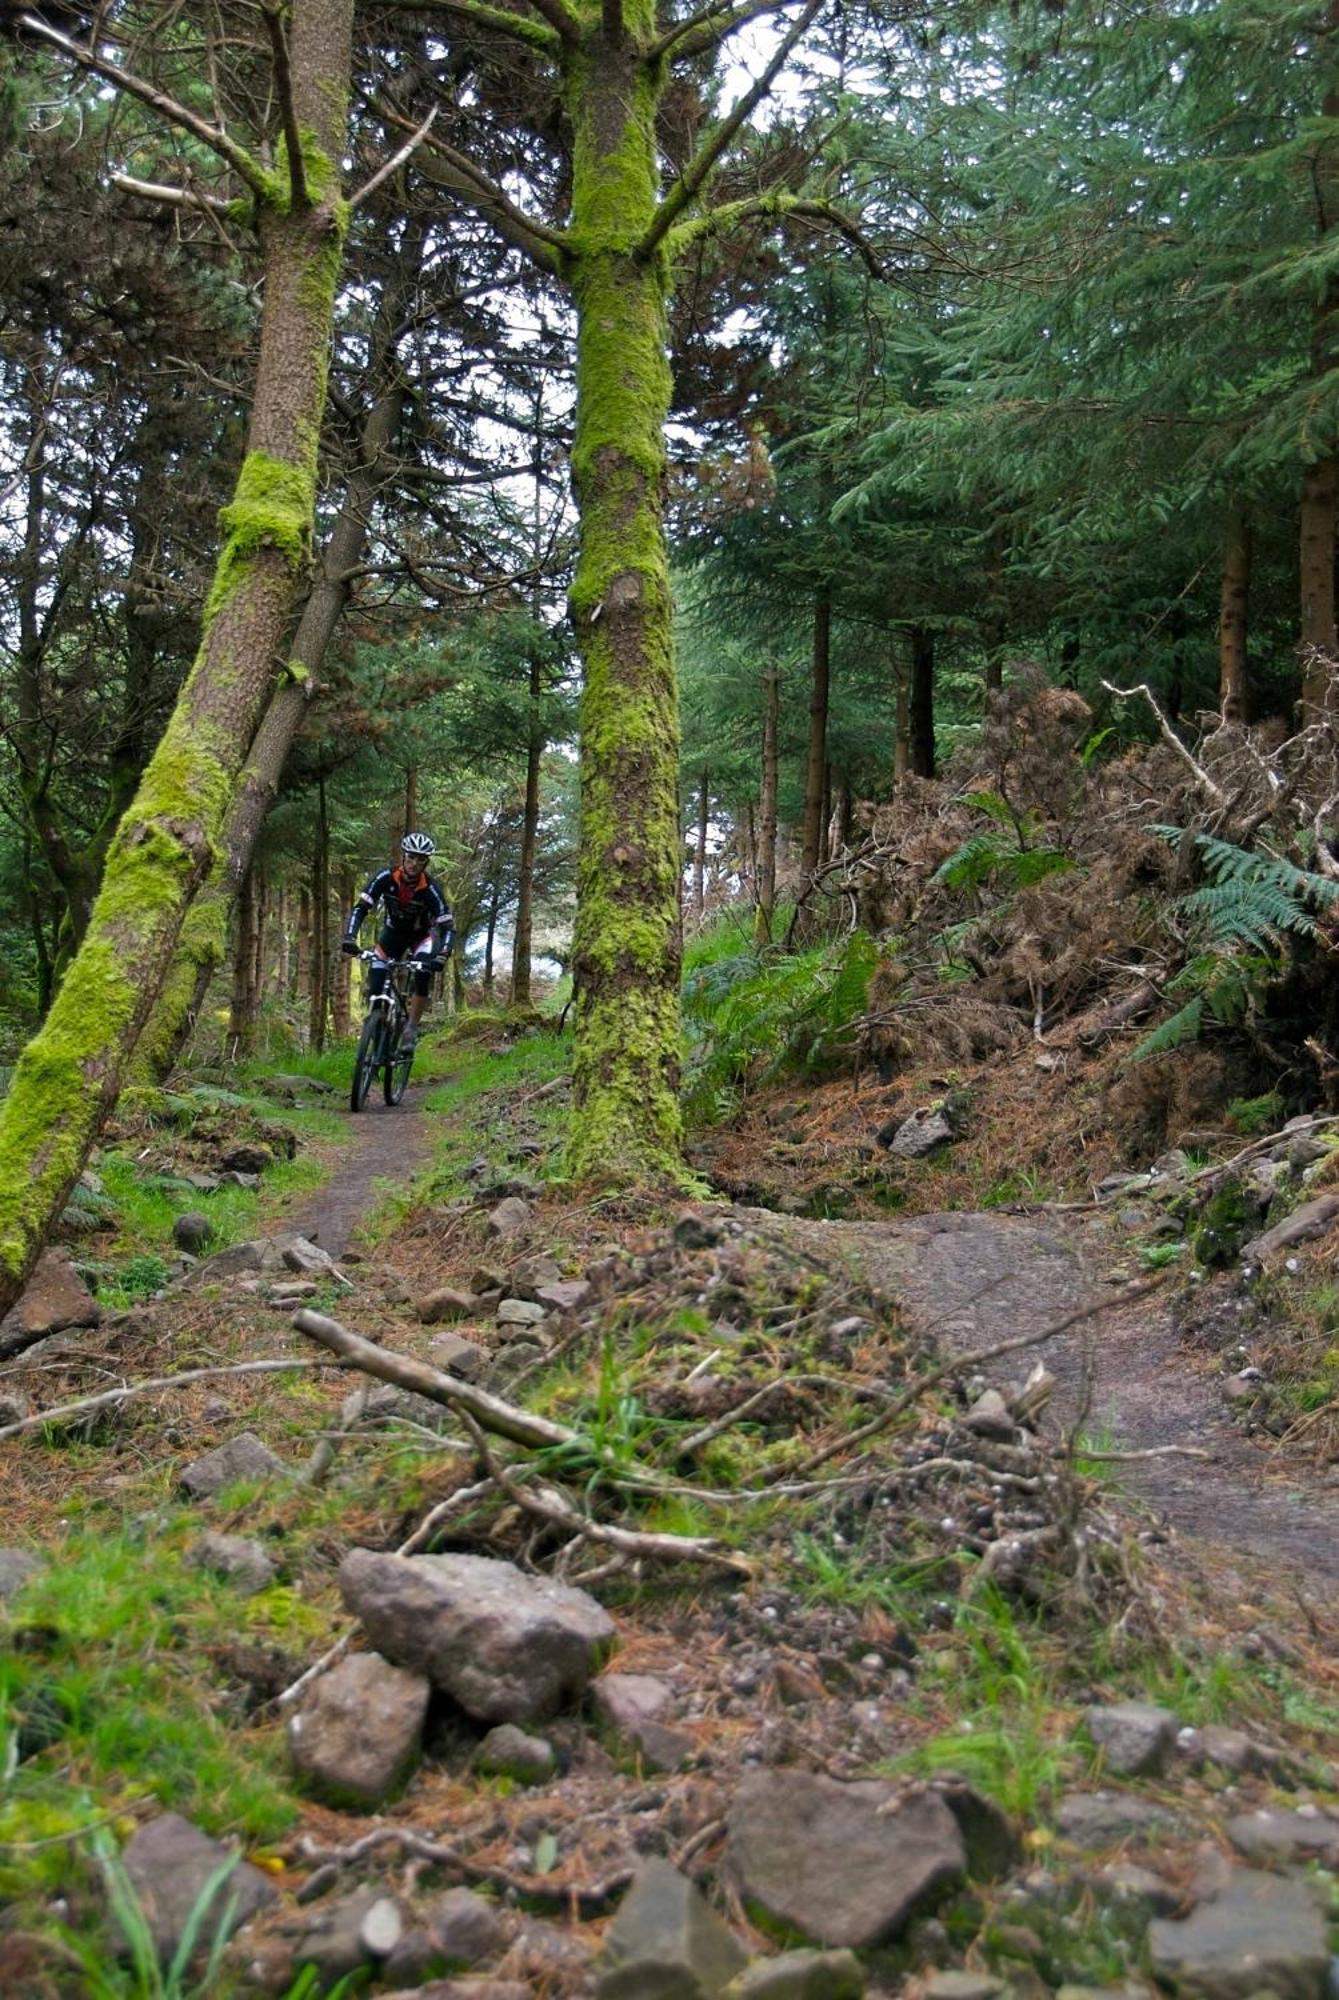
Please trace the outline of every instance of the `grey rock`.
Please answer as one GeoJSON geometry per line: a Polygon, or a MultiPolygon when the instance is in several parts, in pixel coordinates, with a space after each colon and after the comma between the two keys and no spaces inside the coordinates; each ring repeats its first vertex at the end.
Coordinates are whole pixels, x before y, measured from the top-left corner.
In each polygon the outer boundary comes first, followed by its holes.
{"type": "Polygon", "coordinates": [[[1314,1806],[1291,1811],[1279,1808],[1264,1808],[1232,1817],[1225,1828],[1232,1845],[1247,1859],[1265,1864],[1319,1860],[1328,1866],[1339,1865],[1339,1818],[1314,1806]]]}
{"type": "Polygon", "coordinates": [[[1309,1886],[1297,1880],[1239,1869],[1216,1899],[1200,1906],[1185,1921],[1155,1919],[1148,1930],[1150,1968],[1182,2000],[1247,2000],[1268,1993],[1276,2000],[1322,2000],[1329,1960],[1324,1913],[1309,1886]]]}
{"type": "Polygon", "coordinates": [[[295,1234],[278,1239],[283,1266],[290,1271],[306,1277],[319,1277],[329,1272],[335,1260],[317,1244],[300,1235],[295,1234]]]}
{"type": "Polygon", "coordinates": [[[417,1304],[417,1314],[421,1324],[432,1325],[473,1316],[478,1309],[474,1295],[451,1287],[439,1287],[426,1294],[417,1304]]]}
{"type": "Polygon", "coordinates": [[[1018,1428],[1005,1399],[998,1390],[987,1388],[976,1400],[963,1419],[965,1427],[977,1434],[990,1439],[1008,1441],[1016,1437],[1018,1428]]]}
{"type": "Polygon", "coordinates": [[[680,1249],[695,1250],[716,1247],[724,1240],[725,1231],[722,1223],[716,1217],[689,1210],[681,1214],[674,1227],[674,1241],[680,1249]]]}
{"type": "Polygon", "coordinates": [[[19,1390],[0,1391],[0,1429],[26,1422],[33,1412],[31,1400],[19,1390]]]}
{"type": "Polygon", "coordinates": [[[17,1547],[0,1547],[0,1603],[8,1601],[33,1577],[41,1573],[47,1567],[41,1558],[27,1550],[17,1547]]]}
{"type": "MultiPolygon", "coordinates": [[[[231,1850],[176,1813],[153,1818],[137,1830],[121,1854],[122,1865],[149,1926],[160,1961],[170,1962],[195,1915],[208,1883],[229,1857],[231,1850]]],[[[230,1934],[276,1900],[276,1889],[261,1871],[239,1859],[208,1900],[199,1929],[200,1951],[206,1952],[225,1923],[230,1934]]]]}
{"type": "Polygon", "coordinates": [[[585,1279],[569,1280],[556,1279],[534,1285],[536,1301],[550,1311],[561,1314],[581,1311],[594,1297],[594,1287],[585,1279]]]}
{"type": "Polygon", "coordinates": [[[926,1157],[953,1141],[956,1135],[950,1120],[940,1109],[917,1109],[900,1125],[891,1142],[890,1150],[894,1157],[913,1160],[926,1157]]]}
{"type": "Polygon", "coordinates": [[[932,1788],[952,1812],[964,1843],[968,1873],[973,1881],[992,1881],[1009,1872],[1018,1861],[1021,1849],[1018,1832],[1008,1814],[994,1801],[960,1778],[947,1774],[935,1781],[932,1788]]]}
{"type": "Polygon", "coordinates": [[[846,1783],[797,1769],[762,1769],[747,1775],[735,1795],[728,1814],[727,1865],[743,1897],[800,1935],[821,1945],[861,1947],[896,1938],[912,1915],[962,1881],[967,1857],[957,1822],[946,1804],[930,1792],[906,1793],[881,1780],[846,1783]]]}
{"type": "Polygon", "coordinates": [[[1174,1815],[1154,1802],[1132,1794],[1099,1792],[1071,1794],[1062,1800],[1056,1812],[1056,1827],[1065,1837],[1081,1847],[1096,1848],[1138,1837],[1155,1837],[1172,1831],[1176,1824],[1174,1815]]]}
{"type": "Polygon", "coordinates": [[[295,1962],[298,1967],[312,1966],[324,1981],[335,1982],[390,1957],[403,1936],[403,1919],[396,1903],[375,1887],[365,1887],[318,1905],[296,1947],[295,1962]]]}
{"type": "Polygon", "coordinates": [[[448,1332],[439,1336],[431,1343],[430,1350],[434,1365],[443,1371],[466,1381],[477,1381],[485,1368],[487,1357],[483,1349],[455,1333],[448,1332]]]}
{"type": "Polygon", "coordinates": [[[537,1303],[516,1298],[503,1298],[496,1310],[496,1319],[500,1325],[527,1328],[540,1325],[547,1318],[547,1311],[545,1307],[537,1303]]]}
{"type": "Polygon", "coordinates": [[[992,2000],[1003,1991],[1003,1981],[987,1973],[953,1970],[935,1972],[926,1982],[924,1988],[924,2000],[992,2000]]]}
{"type": "Polygon", "coordinates": [[[219,1163],[223,1169],[235,1172],[259,1175],[274,1163],[275,1154],[267,1144],[247,1142],[234,1146],[220,1156],[219,1163]]]}
{"type": "Polygon", "coordinates": [[[341,1405],[340,1419],[341,1427],[347,1429],[360,1425],[373,1426],[397,1419],[434,1430],[443,1428],[450,1420],[450,1411],[432,1399],[390,1384],[369,1385],[350,1392],[341,1405]]]}
{"type": "Polygon", "coordinates": [[[272,1304],[281,1309],[310,1300],[319,1294],[320,1288],[316,1280],[295,1278],[274,1284],[270,1289],[269,1297],[272,1304]]]}
{"type": "Polygon", "coordinates": [[[1110,1865],[1097,1871],[1091,1879],[1096,1890],[1118,1904],[1141,1906],[1150,1915],[1171,1916],[1180,1906],[1183,1899],[1178,1891],[1150,1870],[1132,1863],[1122,1862],[1110,1865]]]}
{"type": "Polygon", "coordinates": [[[853,1952],[800,1950],[751,1965],[726,1987],[723,2000],[862,2000],[865,1990],[864,1970],[853,1952]]]}
{"type": "Polygon", "coordinates": [[[1241,1257],[1250,1262],[1260,1262],[1282,1250],[1323,1235],[1339,1214],[1339,1193],[1329,1193],[1301,1205],[1275,1226],[1243,1245],[1241,1257]]]}
{"type": "Polygon", "coordinates": [[[216,1232],[209,1217],[198,1211],[189,1211],[175,1217],[172,1233],[175,1246],[192,1255],[201,1255],[213,1240],[216,1232]]]}
{"type": "Polygon", "coordinates": [[[506,1928],[495,1906],[480,1895],[466,1888],[454,1888],[441,1893],[426,1914],[427,1927],[442,1958],[450,1969],[467,1969],[501,1951],[507,1940],[506,1928]]]}
{"type": "Polygon", "coordinates": [[[1265,1768],[1261,1760],[1261,1750],[1245,1732],[1223,1725],[1210,1725],[1194,1732],[1195,1741],[1190,1747],[1190,1753],[1198,1766],[1208,1762],[1233,1776],[1265,1768]]]}
{"type": "Polygon", "coordinates": [[[496,1365],[500,1371],[509,1374],[547,1358],[550,1350],[543,1342],[527,1338],[509,1340],[496,1358],[496,1365]]]}
{"type": "Polygon", "coordinates": [[[43,1251],[22,1295],[0,1322],[0,1354],[15,1353],[54,1333],[73,1328],[95,1327],[101,1323],[102,1310],[68,1258],[60,1250],[49,1248],[43,1251]]]}
{"type": "Polygon", "coordinates": [[[635,1752],[644,1769],[653,1772],[678,1771],[691,1761],[697,1750],[692,1738],[667,1726],[664,1720],[672,1702],[671,1689],[663,1682],[644,1675],[606,1674],[595,1683],[591,1696],[598,1719],[619,1741],[635,1752]]]}
{"type": "Polygon", "coordinates": [[[260,1173],[233,1170],[220,1173],[216,1181],[219,1187],[230,1186],[249,1191],[257,1191],[261,1184],[260,1173]]]}
{"type": "Polygon", "coordinates": [[[287,1468],[253,1432],[243,1432],[186,1466],[178,1475],[177,1484],[190,1498],[198,1500],[212,1497],[225,1488],[238,1481],[265,1481],[287,1475],[287,1468]]]}
{"type": "Polygon", "coordinates": [[[219,1177],[213,1174],[191,1172],[183,1176],[184,1181],[196,1192],[207,1194],[217,1192],[221,1184],[219,1177]]]}
{"type": "Polygon", "coordinates": [[[534,1989],[530,1984],[503,1978],[445,1978],[412,1988],[380,1993],[379,2000],[534,2000],[534,1989]]]}
{"type": "Polygon", "coordinates": [[[489,1731],[479,1744],[471,1760],[473,1768],[484,1775],[508,1777],[523,1785],[545,1784],[556,1774],[557,1760],[553,1746],[546,1739],[528,1733],[513,1724],[500,1724],[489,1731]]]}
{"type": "Polygon", "coordinates": [[[397,1793],[417,1762],[431,1686],[423,1675],[394,1666],[375,1652],[347,1656],[314,1683],[287,1725],[293,1766],[309,1790],[333,1806],[372,1810],[397,1793]]]}
{"type": "Polygon", "coordinates": [[[278,1574],[277,1567],[257,1540],[220,1533],[209,1533],[191,1550],[190,1560],[193,1564],[224,1577],[244,1596],[252,1596],[267,1588],[278,1574]]]}
{"type": "Polygon", "coordinates": [[[340,1585],[346,1605],[384,1656],[425,1675],[478,1721],[526,1724],[547,1719],[567,1702],[578,1700],[615,1636],[615,1624],[588,1593],[523,1573],[510,1563],[466,1555],[404,1557],[354,1549],[341,1566],[340,1585]]]}
{"type": "Polygon", "coordinates": [[[1089,1733],[1103,1755],[1104,1767],[1119,1776],[1158,1775],[1164,1770],[1175,1745],[1178,1724],[1175,1716],[1168,1710],[1147,1703],[1125,1702],[1115,1705],[1089,1707],[1085,1718],[1089,1733]]]}
{"type": "Polygon", "coordinates": [[[1289,1141],[1286,1151],[1286,1166],[1293,1175],[1301,1175],[1305,1168],[1327,1157],[1330,1149],[1320,1140],[1300,1134],[1289,1141]]]}
{"type": "Polygon", "coordinates": [[[261,1080],[266,1086],[296,1094],[309,1093],[325,1095],[334,1094],[334,1086],[321,1079],[298,1073],[276,1073],[261,1080]]]}
{"type": "Polygon", "coordinates": [[[509,1196],[497,1204],[490,1212],[487,1219],[487,1228],[489,1236],[500,1239],[510,1238],[525,1230],[531,1220],[531,1209],[526,1201],[517,1196],[509,1196]]]}
{"type": "Polygon", "coordinates": [[[603,1967],[596,1985],[597,2000],[717,2000],[746,1962],[745,1952],[721,1919],[713,1912],[693,1885],[666,1861],[653,1858],[638,1871],[604,1938],[603,1967]]]}
{"type": "Polygon", "coordinates": [[[184,1289],[196,1290],[210,1284],[235,1279],[248,1274],[273,1272],[283,1268],[281,1254],[274,1239],[250,1239],[227,1247],[200,1263],[183,1282],[184,1289]]]}

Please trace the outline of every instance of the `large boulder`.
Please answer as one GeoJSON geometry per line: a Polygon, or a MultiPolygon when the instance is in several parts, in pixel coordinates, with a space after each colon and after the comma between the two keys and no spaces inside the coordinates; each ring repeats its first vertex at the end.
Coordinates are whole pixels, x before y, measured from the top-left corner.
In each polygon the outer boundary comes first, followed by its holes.
{"type": "Polygon", "coordinates": [[[425,1675],[478,1721],[527,1724],[548,1719],[567,1703],[578,1701],[616,1636],[613,1621],[587,1592],[526,1574],[508,1562],[466,1555],[403,1557],[358,1548],[345,1557],[339,1583],[347,1607],[384,1657],[425,1675]]]}
{"type": "Polygon", "coordinates": [[[312,1792],[334,1806],[373,1810],[400,1789],[417,1761],[430,1694],[429,1682],[422,1675],[394,1666],[373,1652],[346,1657],[317,1680],[288,1725],[290,1751],[296,1771],[312,1792]]]}
{"type": "Polygon", "coordinates": [[[817,1944],[858,1949],[898,1937],[911,1917],[932,1905],[963,1879],[967,1858],[956,1818],[942,1799],[926,1791],[907,1793],[884,1781],[843,1782],[803,1770],[767,1769],[750,1774],[739,1787],[728,1813],[727,1865],[742,1895],[769,1918],[817,1944]]]}
{"type": "Polygon", "coordinates": [[[124,1871],[147,1922],[160,1960],[170,1964],[189,1926],[198,1919],[198,1942],[203,1953],[209,1949],[221,1928],[230,1934],[277,1898],[274,1886],[261,1871],[239,1859],[200,1908],[208,1884],[230,1857],[231,1850],[179,1815],[166,1813],[148,1822],[136,1832],[121,1855],[124,1871]]]}
{"type": "Polygon", "coordinates": [[[721,1918],[712,1911],[694,1885],[663,1859],[651,1859],[641,1866],[604,1939],[603,1968],[596,1987],[597,2000],[717,2000],[748,1957],[721,1918]]]}
{"type": "Polygon", "coordinates": [[[21,1590],[30,1579],[43,1571],[46,1565],[37,1555],[18,1547],[6,1546],[0,1548],[0,1603],[4,1602],[21,1590]]]}
{"type": "Polygon", "coordinates": [[[1235,1870],[1220,1893],[1183,1920],[1155,1919],[1147,1933],[1151,1971],[1182,2000],[1253,2000],[1253,1996],[1268,1994],[1275,2000],[1323,2000],[1329,1959],[1325,1916],[1313,1889],[1304,1882],[1248,1870],[1235,1870]]]}

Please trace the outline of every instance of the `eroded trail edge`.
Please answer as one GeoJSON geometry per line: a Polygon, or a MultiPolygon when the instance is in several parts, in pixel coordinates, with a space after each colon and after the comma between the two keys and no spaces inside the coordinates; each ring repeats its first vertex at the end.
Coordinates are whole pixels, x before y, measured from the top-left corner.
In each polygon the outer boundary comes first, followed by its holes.
{"type": "MultiPolygon", "coordinates": [[[[1287,1464],[1234,1428],[1224,1412],[1215,1378],[1188,1358],[1178,1344],[1168,1297],[1159,1295],[1099,1315],[1037,1349],[1059,1384],[1048,1428],[1063,1436],[1088,1403],[1082,1429],[1127,1452],[1188,1445],[1212,1454],[1208,1459],[1166,1458],[1119,1464],[1119,1484],[1153,1509],[1181,1539],[1221,1551],[1304,1568],[1311,1581],[1339,1579],[1339,1494],[1287,1481],[1287,1464]]],[[[1132,1273],[1117,1269],[1105,1222],[1061,1224],[1041,1218],[958,1211],[880,1223],[822,1222],[749,1210],[749,1221],[825,1262],[844,1262],[868,1285],[895,1301],[913,1326],[947,1354],[970,1353],[1004,1339],[1039,1330],[1085,1303],[1128,1285],[1132,1273]]],[[[1011,1380],[1007,1361],[999,1375],[1011,1380]]]]}

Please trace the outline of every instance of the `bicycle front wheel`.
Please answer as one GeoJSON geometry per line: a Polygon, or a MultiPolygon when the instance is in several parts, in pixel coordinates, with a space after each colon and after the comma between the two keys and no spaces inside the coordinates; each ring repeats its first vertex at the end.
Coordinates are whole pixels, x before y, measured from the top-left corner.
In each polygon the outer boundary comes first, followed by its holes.
{"type": "Polygon", "coordinates": [[[414,1055],[414,1048],[403,1049],[398,1038],[394,1046],[388,1052],[383,1071],[383,1091],[386,1103],[390,1106],[398,1105],[404,1096],[414,1055]]]}
{"type": "Polygon", "coordinates": [[[371,1013],[365,1021],[357,1048],[350,1092],[350,1107],[353,1112],[360,1112],[365,1105],[380,1059],[382,1035],[382,1022],[378,1013],[371,1013]]]}

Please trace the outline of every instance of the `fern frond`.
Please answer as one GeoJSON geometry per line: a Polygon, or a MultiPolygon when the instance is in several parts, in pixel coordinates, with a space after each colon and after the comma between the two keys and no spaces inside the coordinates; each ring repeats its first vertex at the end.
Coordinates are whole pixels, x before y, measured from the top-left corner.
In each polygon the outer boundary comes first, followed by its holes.
{"type": "Polygon", "coordinates": [[[1203,1022],[1205,1003],[1203,995],[1197,995],[1182,1008],[1141,1039],[1129,1058],[1131,1064],[1139,1063],[1155,1055],[1170,1051],[1198,1039],[1203,1022]]]}

